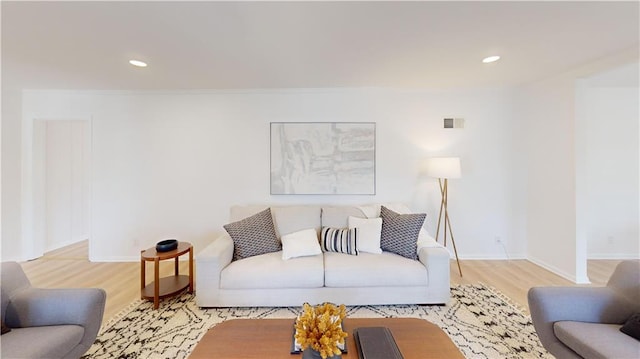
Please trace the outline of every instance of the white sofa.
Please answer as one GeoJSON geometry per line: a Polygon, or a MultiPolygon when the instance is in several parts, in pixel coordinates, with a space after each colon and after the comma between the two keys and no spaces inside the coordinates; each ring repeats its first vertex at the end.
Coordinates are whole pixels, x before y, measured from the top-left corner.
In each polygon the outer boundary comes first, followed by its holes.
{"type": "MultiPolygon", "coordinates": [[[[305,302],[314,303],[331,302],[349,305],[398,304],[446,304],[450,297],[450,254],[447,249],[438,244],[422,228],[418,242],[418,260],[412,260],[390,252],[375,254],[360,252],[357,256],[332,252],[283,260],[282,251],[260,255],[233,261],[233,241],[227,233],[217,238],[196,256],[196,302],[201,307],[262,306],[298,306],[305,302]]],[[[314,227],[319,233],[322,226],[346,228],[349,216],[365,218],[379,217],[380,205],[354,206],[292,206],[270,206],[277,237],[314,227]]],[[[248,217],[270,207],[266,206],[232,206],[230,213],[230,222],[234,222],[248,217]]],[[[399,213],[407,213],[408,209],[403,205],[385,206],[399,213]]]]}

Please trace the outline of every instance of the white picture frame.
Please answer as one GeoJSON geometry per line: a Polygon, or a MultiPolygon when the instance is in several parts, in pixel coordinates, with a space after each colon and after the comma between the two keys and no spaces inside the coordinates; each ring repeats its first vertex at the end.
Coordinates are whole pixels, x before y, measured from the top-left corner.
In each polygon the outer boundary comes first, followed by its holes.
{"type": "Polygon", "coordinates": [[[376,152],[376,124],[372,122],[271,122],[270,127],[270,190],[272,195],[292,195],[309,194],[332,195],[376,195],[376,170],[375,166],[376,152]]]}

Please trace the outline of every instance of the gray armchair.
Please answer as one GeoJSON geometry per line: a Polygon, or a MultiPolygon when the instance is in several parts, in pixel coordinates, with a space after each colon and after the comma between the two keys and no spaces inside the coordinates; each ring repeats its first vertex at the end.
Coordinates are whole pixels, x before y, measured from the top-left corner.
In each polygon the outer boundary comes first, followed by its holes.
{"type": "Polygon", "coordinates": [[[0,353],[2,358],[80,358],[94,342],[102,322],[106,297],[105,291],[97,288],[67,289],[45,289],[33,288],[19,264],[14,262],[4,262],[1,268],[1,310],[2,322],[12,330],[1,336],[1,349],[0,353]]]}
{"type": "Polygon", "coordinates": [[[640,341],[619,331],[619,329],[631,315],[640,311],[640,261],[632,260],[621,262],[616,268],[605,287],[534,287],[529,290],[528,299],[532,320],[537,333],[544,347],[558,359],[573,358],[589,358],[636,359],[640,358],[640,341]]]}

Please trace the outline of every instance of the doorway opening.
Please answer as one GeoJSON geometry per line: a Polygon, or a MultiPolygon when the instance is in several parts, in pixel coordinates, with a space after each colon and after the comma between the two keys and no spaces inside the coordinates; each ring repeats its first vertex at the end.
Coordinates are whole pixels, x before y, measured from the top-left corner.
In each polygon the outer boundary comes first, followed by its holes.
{"type": "Polygon", "coordinates": [[[582,144],[577,155],[581,159],[578,163],[577,178],[578,222],[578,245],[583,247],[585,261],[589,278],[592,283],[600,282],[610,276],[616,264],[622,260],[638,258],[640,254],[639,237],[640,199],[639,152],[639,125],[640,111],[638,99],[640,94],[639,90],[640,64],[632,63],[595,74],[579,81],[580,100],[577,104],[579,113],[577,126],[579,135],[578,139],[582,144]]]}
{"type": "MultiPolygon", "coordinates": [[[[91,198],[90,194],[91,142],[91,122],[87,120],[70,120],[66,119],[46,120],[34,120],[33,135],[33,162],[34,236],[36,252],[41,254],[48,253],[55,254],[65,253],[64,248],[78,243],[80,248],[87,248],[90,235],[90,226],[91,198]]],[[[86,249],[82,255],[88,258],[88,253],[86,249]]],[[[76,249],[74,256],[79,256],[76,249]]]]}

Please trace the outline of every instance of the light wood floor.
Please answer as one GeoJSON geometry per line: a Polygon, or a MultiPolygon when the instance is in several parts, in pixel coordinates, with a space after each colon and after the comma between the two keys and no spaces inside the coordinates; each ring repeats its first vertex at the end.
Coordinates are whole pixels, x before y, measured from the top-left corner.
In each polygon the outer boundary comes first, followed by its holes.
{"type": "MultiPolygon", "coordinates": [[[[88,261],[87,241],[84,241],[52,252],[36,260],[21,263],[33,286],[53,288],[78,287],[101,287],[107,292],[107,299],[104,318],[104,323],[135,300],[140,298],[140,262],[104,262],[96,263],[88,261]]],[[[455,261],[451,262],[451,284],[472,284],[483,283],[497,289],[509,297],[523,309],[528,310],[526,295],[531,286],[564,285],[575,285],[570,282],[526,260],[489,260],[460,261],[464,277],[460,277],[455,261]]],[[[603,285],[611,274],[619,261],[599,260],[589,261],[588,273],[593,285],[603,285]]],[[[172,261],[161,262],[161,276],[172,275],[173,267],[172,261]]],[[[152,263],[147,266],[147,284],[153,279],[152,263]]],[[[188,273],[187,262],[181,262],[180,273],[188,273]]]]}

